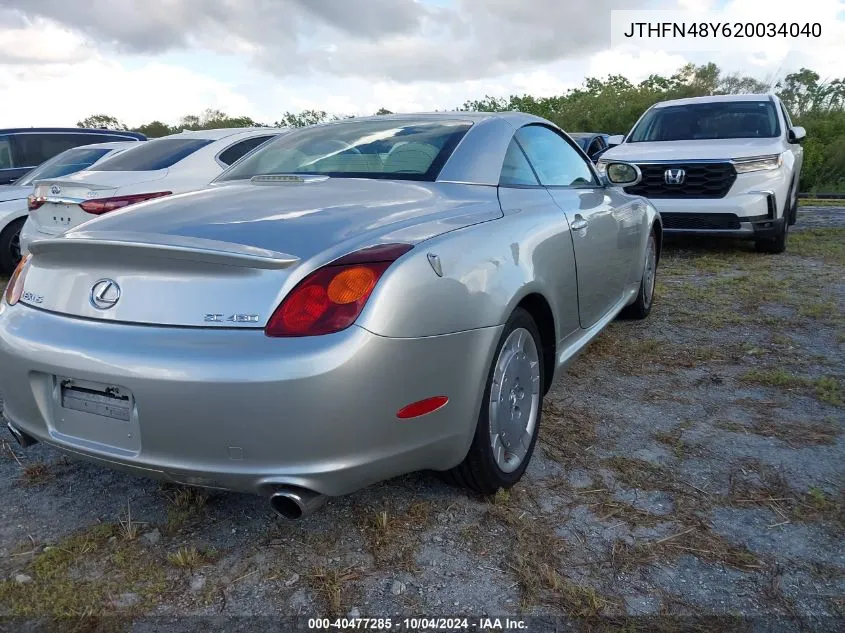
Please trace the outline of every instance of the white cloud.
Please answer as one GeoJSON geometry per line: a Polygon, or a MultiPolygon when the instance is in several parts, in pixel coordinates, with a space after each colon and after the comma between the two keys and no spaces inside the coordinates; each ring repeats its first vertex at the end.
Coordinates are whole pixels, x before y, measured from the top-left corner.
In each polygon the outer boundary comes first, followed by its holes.
{"type": "Polygon", "coordinates": [[[198,74],[186,69],[151,61],[137,69],[128,69],[116,61],[95,58],[76,64],[54,64],[26,67],[24,72],[16,72],[15,67],[0,65],[0,92],[5,96],[0,103],[0,120],[6,126],[24,126],[71,125],[91,114],[104,113],[115,116],[133,127],[156,119],[174,123],[184,114],[202,112],[207,106],[232,113],[246,113],[254,109],[252,103],[229,86],[207,75],[198,74]]]}

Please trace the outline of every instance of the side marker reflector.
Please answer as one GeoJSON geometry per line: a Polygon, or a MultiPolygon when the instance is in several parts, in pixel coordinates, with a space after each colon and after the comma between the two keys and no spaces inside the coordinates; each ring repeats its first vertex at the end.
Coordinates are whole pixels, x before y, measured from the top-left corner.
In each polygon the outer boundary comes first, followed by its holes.
{"type": "Polygon", "coordinates": [[[436,396],[413,403],[406,406],[399,410],[396,414],[399,419],[408,419],[422,416],[433,412],[441,408],[446,405],[448,401],[448,397],[444,396],[436,396]]]}

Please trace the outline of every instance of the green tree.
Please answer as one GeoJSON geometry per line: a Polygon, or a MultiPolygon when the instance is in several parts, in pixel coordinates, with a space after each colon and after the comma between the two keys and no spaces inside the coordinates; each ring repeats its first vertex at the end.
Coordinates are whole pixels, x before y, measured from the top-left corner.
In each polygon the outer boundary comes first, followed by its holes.
{"type": "Polygon", "coordinates": [[[141,133],[150,138],[159,138],[174,133],[175,130],[163,122],[156,120],[133,129],[133,131],[141,133]]]}
{"type": "Polygon", "coordinates": [[[77,127],[83,128],[96,129],[127,130],[127,126],[116,118],[112,116],[104,114],[96,114],[87,117],[81,121],[77,122],[77,127]]]}
{"type": "Polygon", "coordinates": [[[298,113],[285,112],[279,121],[275,123],[275,127],[303,127],[320,123],[329,120],[329,116],[325,111],[309,110],[304,110],[298,113]]]}

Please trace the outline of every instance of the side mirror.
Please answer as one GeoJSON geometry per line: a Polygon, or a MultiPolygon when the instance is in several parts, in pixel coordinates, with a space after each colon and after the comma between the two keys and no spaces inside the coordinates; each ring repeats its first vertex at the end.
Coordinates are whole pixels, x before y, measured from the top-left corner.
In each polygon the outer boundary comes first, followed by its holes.
{"type": "Polygon", "coordinates": [[[608,146],[611,147],[620,145],[624,142],[625,135],[615,135],[608,137],[607,142],[608,146]]]}
{"type": "Polygon", "coordinates": [[[621,186],[625,187],[634,186],[642,180],[642,175],[638,166],[632,164],[620,162],[611,162],[606,164],[604,171],[607,183],[612,186],[621,186]]]}
{"type": "Polygon", "coordinates": [[[806,137],[806,131],[804,127],[797,126],[790,129],[787,134],[788,141],[791,143],[801,143],[806,137]]]}

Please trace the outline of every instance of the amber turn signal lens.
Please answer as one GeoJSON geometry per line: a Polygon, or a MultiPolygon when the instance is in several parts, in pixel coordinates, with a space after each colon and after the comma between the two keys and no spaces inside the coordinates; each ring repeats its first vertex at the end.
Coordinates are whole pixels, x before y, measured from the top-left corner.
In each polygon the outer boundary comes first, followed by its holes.
{"type": "Polygon", "coordinates": [[[327,292],[328,298],[334,303],[343,305],[355,302],[369,295],[376,282],[375,273],[369,268],[360,266],[347,269],[341,272],[333,278],[328,287],[327,292]]]}
{"type": "Polygon", "coordinates": [[[23,292],[25,273],[25,269],[30,260],[31,255],[27,255],[21,259],[9,280],[5,292],[5,299],[9,305],[15,305],[19,300],[23,292]]]}

